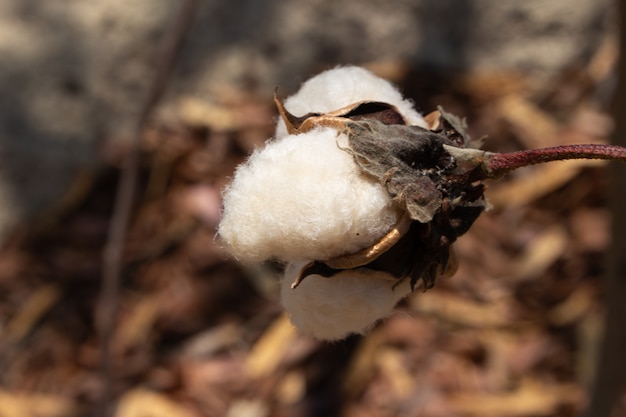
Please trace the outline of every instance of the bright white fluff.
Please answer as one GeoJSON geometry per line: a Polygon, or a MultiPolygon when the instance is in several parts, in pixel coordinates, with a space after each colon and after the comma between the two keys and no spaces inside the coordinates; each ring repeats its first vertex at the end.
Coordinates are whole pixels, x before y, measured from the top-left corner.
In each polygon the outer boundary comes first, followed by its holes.
{"type": "Polygon", "coordinates": [[[296,262],[288,265],[281,286],[281,296],[283,305],[288,312],[292,323],[304,334],[323,340],[339,340],[353,333],[360,334],[366,332],[379,320],[389,316],[397,303],[411,292],[410,280],[406,279],[393,288],[396,282],[385,277],[385,273],[361,268],[344,271],[330,278],[314,275],[307,276],[294,291],[290,288],[291,284],[298,275],[306,262],[296,262]]]}
{"type": "Polygon", "coordinates": [[[232,254],[243,262],[257,262],[275,258],[286,261],[301,259],[327,259],[360,250],[375,243],[397,222],[399,213],[379,183],[363,174],[351,155],[339,147],[347,147],[347,137],[330,128],[319,128],[304,134],[288,136],[282,140],[269,142],[263,149],[255,152],[248,161],[237,169],[234,179],[223,195],[224,210],[219,229],[219,236],[232,254]]]}
{"type": "MultiPolygon", "coordinates": [[[[408,120],[409,124],[423,127],[427,126],[422,116],[413,108],[413,104],[408,100],[403,99],[401,93],[389,82],[360,67],[349,66],[332,69],[319,74],[305,82],[297,93],[289,97],[284,103],[285,108],[291,113],[297,116],[302,116],[310,112],[323,113],[331,112],[355,103],[363,101],[375,101],[387,103],[395,106],[402,115],[408,120]]],[[[280,119],[277,125],[275,138],[281,138],[287,136],[286,126],[280,119]]]]}

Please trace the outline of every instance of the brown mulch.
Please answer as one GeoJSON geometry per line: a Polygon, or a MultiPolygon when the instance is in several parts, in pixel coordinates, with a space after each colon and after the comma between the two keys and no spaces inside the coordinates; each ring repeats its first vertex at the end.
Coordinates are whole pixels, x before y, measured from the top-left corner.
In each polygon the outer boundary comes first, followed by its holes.
{"type": "MultiPolygon", "coordinates": [[[[106,385],[98,323],[103,247],[113,206],[123,148],[113,144],[103,150],[101,166],[82,173],[58,205],[35,220],[19,227],[0,253],[0,417],[97,416],[109,389],[119,417],[306,416],[381,417],[392,416],[575,416],[584,408],[600,334],[604,264],[603,256],[610,239],[606,194],[607,176],[602,162],[565,162],[525,169],[487,187],[492,207],[456,245],[461,267],[452,279],[438,281],[433,290],[416,293],[401,305],[397,314],[380,324],[369,334],[329,344],[298,336],[283,315],[278,300],[276,274],[271,267],[247,270],[228,258],[213,239],[220,212],[220,192],[237,164],[272,134],[275,113],[269,92],[227,92],[211,99],[186,97],[156,118],[144,134],[141,149],[140,188],[125,252],[116,328],[112,338],[111,386],[106,385]]],[[[473,137],[487,136],[486,149],[504,151],[572,143],[606,143],[612,123],[606,112],[613,54],[602,50],[594,60],[545,83],[517,73],[437,74],[407,70],[399,64],[382,65],[425,114],[439,105],[467,118],[473,137]]]]}

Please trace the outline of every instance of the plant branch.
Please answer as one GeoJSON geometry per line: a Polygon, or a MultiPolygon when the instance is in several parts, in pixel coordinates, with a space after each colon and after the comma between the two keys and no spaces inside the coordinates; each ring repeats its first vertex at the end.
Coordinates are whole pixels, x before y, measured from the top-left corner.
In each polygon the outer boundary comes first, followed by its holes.
{"type": "Polygon", "coordinates": [[[617,160],[626,162],[626,148],[620,146],[608,145],[580,144],[582,145],[567,145],[538,149],[528,150],[506,153],[487,153],[484,164],[488,178],[498,178],[516,169],[531,165],[560,160],[583,159],[594,159],[617,160]]]}

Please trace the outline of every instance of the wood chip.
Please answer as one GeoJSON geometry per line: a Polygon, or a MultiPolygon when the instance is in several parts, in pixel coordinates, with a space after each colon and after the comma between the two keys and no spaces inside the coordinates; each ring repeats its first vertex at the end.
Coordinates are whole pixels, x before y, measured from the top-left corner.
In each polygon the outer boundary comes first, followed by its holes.
{"type": "Polygon", "coordinates": [[[61,294],[59,287],[55,284],[51,284],[40,287],[29,298],[20,308],[16,316],[7,323],[3,336],[3,343],[13,344],[18,342],[24,338],[60,298],[61,294]]]}
{"type": "Polygon", "coordinates": [[[511,125],[513,129],[518,135],[519,139],[522,140],[526,148],[531,149],[559,145],[560,141],[558,134],[561,129],[560,124],[530,101],[521,95],[517,94],[515,95],[509,95],[496,102],[495,109],[502,119],[511,125]]]}
{"type": "Polygon", "coordinates": [[[161,394],[142,389],[136,389],[127,392],[121,399],[114,417],[198,417],[198,415],[186,407],[176,402],[161,394]]]}
{"type": "Polygon", "coordinates": [[[0,390],[0,416],[5,417],[70,417],[79,415],[79,407],[67,398],[41,394],[30,394],[14,393],[0,390]]]}
{"type": "Polygon", "coordinates": [[[425,313],[432,314],[444,320],[451,322],[468,326],[485,327],[487,328],[492,327],[504,326],[510,323],[512,319],[511,315],[506,306],[507,300],[502,300],[497,304],[482,304],[474,302],[456,295],[442,293],[435,291],[430,291],[425,294],[414,294],[410,299],[410,305],[412,309],[421,313],[425,313]]]}
{"type": "Polygon", "coordinates": [[[201,100],[189,97],[180,100],[178,110],[178,115],[185,124],[196,127],[207,127],[217,131],[228,131],[237,129],[242,123],[236,111],[229,107],[214,104],[201,100]]]}
{"type": "Polygon", "coordinates": [[[132,307],[127,316],[121,321],[114,337],[114,344],[117,352],[122,353],[139,346],[147,341],[151,331],[159,313],[159,299],[155,296],[148,296],[139,300],[132,307]]]}
{"type": "Polygon", "coordinates": [[[489,187],[486,192],[487,200],[497,209],[510,208],[524,206],[554,191],[564,185],[576,176],[582,169],[590,167],[597,167],[606,165],[606,161],[598,160],[572,160],[570,161],[561,161],[549,164],[533,167],[529,174],[522,176],[521,175],[510,181],[501,182],[494,186],[489,187]]]}
{"type": "Polygon", "coordinates": [[[485,417],[491,416],[504,417],[539,415],[552,415],[559,406],[566,404],[580,404],[583,393],[580,387],[570,384],[542,384],[537,381],[526,380],[516,389],[510,392],[494,393],[466,393],[450,396],[449,400],[452,407],[457,412],[465,415],[485,417]]]}
{"type": "Polygon", "coordinates": [[[392,392],[397,400],[403,400],[409,397],[410,394],[414,392],[416,383],[414,376],[409,373],[403,360],[402,356],[398,350],[390,348],[385,348],[377,354],[376,363],[381,373],[386,377],[390,384],[392,392]]]}
{"type": "Polygon", "coordinates": [[[541,276],[557,260],[562,256],[568,244],[569,237],[562,226],[553,226],[543,231],[527,244],[525,250],[518,259],[515,260],[511,268],[511,274],[510,281],[515,282],[527,281],[541,276]]]}
{"type": "Polygon", "coordinates": [[[574,291],[567,299],[551,309],[548,316],[549,320],[553,325],[560,326],[565,326],[579,320],[590,311],[594,304],[596,299],[595,291],[587,285],[582,285],[574,291]]]}
{"type": "Polygon", "coordinates": [[[292,372],[288,372],[281,380],[276,390],[276,397],[278,401],[284,404],[294,404],[303,399],[306,394],[306,380],[303,372],[294,371],[292,372]]]}
{"type": "Polygon", "coordinates": [[[274,372],[281,362],[285,354],[284,350],[287,349],[298,336],[296,331],[286,314],[282,314],[262,336],[253,347],[247,358],[245,366],[248,374],[253,378],[262,378],[274,372]]]}

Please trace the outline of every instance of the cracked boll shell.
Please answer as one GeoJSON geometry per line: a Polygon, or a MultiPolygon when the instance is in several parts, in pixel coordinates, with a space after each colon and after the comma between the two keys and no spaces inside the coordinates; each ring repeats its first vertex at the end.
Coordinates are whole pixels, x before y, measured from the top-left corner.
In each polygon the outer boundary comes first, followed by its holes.
{"type": "Polygon", "coordinates": [[[233,181],[223,194],[223,214],[218,230],[219,237],[229,252],[242,262],[252,263],[272,259],[287,261],[306,259],[322,260],[357,251],[370,246],[387,233],[399,219],[399,212],[380,184],[370,177],[362,173],[350,154],[339,148],[347,146],[347,137],[330,128],[318,128],[304,134],[288,136],[279,141],[271,141],[264,148],[253,153],[247,162],[237,168],[233,181]]]}
{"type": "MultiPolygon", "coordinates": [[[[376,101],[394,105],[410,124],[427,128],[427,124],[419,113],[415,111],[411,102],[404,99],[399,91],[389,82],[360,67],[349,66],[332,69],[321,73],[305,82],[297,93],[285,100],[284,105],[289,112],[297,116],[302,116],[308,113],[327,113],[361,101],[376,101]]],[[[287,136],[287,130],[283,121],[279,120],[277,125],[275,138],[279,139],[287,136]]]]}
{"type": "Polygon", "coordinates": [[[370,330],[376,322],[389,316],[398,302],[412,292],[408,278],[400,282],[382,272],[360,268],[343,271],[330,278],[314,275],[307,276],[294,291],[290,285],[307,263],[306,261],[288,264],[281,285],[281,301],[295,327],[303,334],[322,340],[340,340],[352,334],[363,334],[370,330]]]}

